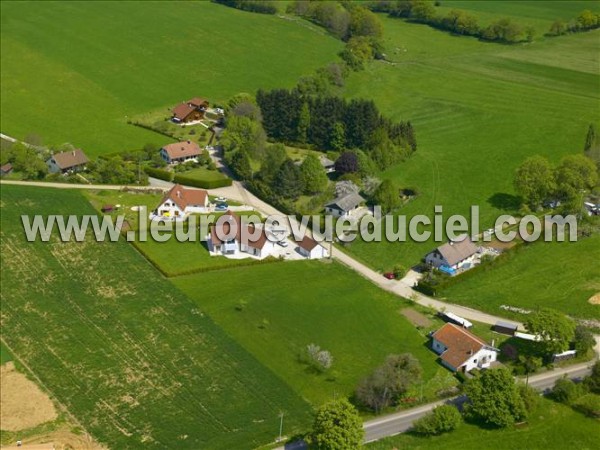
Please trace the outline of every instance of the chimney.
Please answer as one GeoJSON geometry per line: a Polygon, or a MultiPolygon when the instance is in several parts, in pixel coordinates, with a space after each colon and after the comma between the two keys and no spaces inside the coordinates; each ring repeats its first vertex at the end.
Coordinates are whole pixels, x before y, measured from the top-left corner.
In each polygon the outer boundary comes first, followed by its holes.
{"type": "Polygon", "coordinates": [[[191,141],[189,140],[187,140],[187,144],[191,144],[191,141]]]}
{"type": "Polygon", "coordinates": [[[73,150],[72,153],[73,156],[75,156],[75,150],[73,150]]]}

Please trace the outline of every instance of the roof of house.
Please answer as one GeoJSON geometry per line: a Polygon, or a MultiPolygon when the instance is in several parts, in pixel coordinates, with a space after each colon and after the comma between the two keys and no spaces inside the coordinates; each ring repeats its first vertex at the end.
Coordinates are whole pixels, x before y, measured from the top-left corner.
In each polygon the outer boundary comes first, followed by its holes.
{"type": "Polygon", "coordinates": [[[177,183],[174,187],[166,193],[161,202],[161,204],[168,200],[172,200],[182,211],[188,206],[205,205],[208,197],[207,191],[198,189],[187,189],[177,183]]]}
{"type": "MultiPolygon", "coordinates": [[[[231,217],[235,221],[237,225],[236,229],[235,240],[239,241],[250,247],[258,249],[262,249],[268,241],[267,235],[264,229],[260,229],[260,233],[255,238],[256,227],[252,224],[243,224],[240,216],[229,210],[220,217],[231,217]]],[[[228,220],[215,225],[211,227],[211,239],[213,244],[222,244],[223,240],[219,238],[218,233],[222,236],[228,236],[231,229],[231,224],[228,218],[228,220]],[[220,226],[220,233],[217,232],[220,226]]]]}
{"type": "Polygon", "coordinates": [[[453,367],[458,368],[463,364],[474,354],[478,352],[482,348],[487,345],[483,340],[461,327],[450,323],[447,323],[431,336],[442,344],[448,349],[441,354],[441,359],[449,364],[453,367]]]}
{"type": "Polygon", "coordinates": [[[450,266],[454,265],[471,256],[477,252],[477,247],[466,234],[460,237],[455,241],[451,241],[437,248],[437,250],[448,263],[450,266]]]}
{"type": "Polygon", "coordinates": [[[310,237],[305,235],[300,241],[297,241],[298,246],[304,249],[309,252],[311,251],[320,244],[315,240],[310,237]]]}
{"type": "Polygon", "coordinates": [[[0,171],[4,173],[8,173],[8,172],[12,171],[13,167],[11,163],[6,163],[8,164],[5,164],[0,167],[0,171]]]}
{"type": "Polygon", "coordinates": [[[197,107],[203,106],[208,104],[208,101],[202,98],[198,97],[195,97],[187,101],[187,104],[197,107]]]}
{"type": "Polygon", "coordinates": [[[363,197],[356,193],[351,193],[333,200],[324,206],[331,208],[335,208],[339,209],[343,211],[350,211],[366,200],[363,197]]]}
{"type": "Polygon", "coordinates": [[[163,148],[171,159],[190,157],[197,156],[201,154],[201,150],[198,144],[189,140],[176,143],[169,144],[164,146],[163,148]]]}
{"type": "Polygon", "coordinates": [[[190,114],[195,110],[195,107],[186,103],[181,103],[174,108],[172,109],[173,117],[179,120],[183,120],[190,114]]]}
{"type": "Polygon", "coordinates": [[[52,156],[57,166],[61,169],[68,169],[72,167],[76,167],[82,165],[87,164],[89,161],[87,157],[81,149],[76,149],[74,150],[57,153],[52,156]]]}
{"type": "Polygon", "coordinates": [[[335,165],[334,161],[331,160],[326,157],[327,156],[321,155],[319,159],[322,166],[325,168],[331,167],[335,165]]]}

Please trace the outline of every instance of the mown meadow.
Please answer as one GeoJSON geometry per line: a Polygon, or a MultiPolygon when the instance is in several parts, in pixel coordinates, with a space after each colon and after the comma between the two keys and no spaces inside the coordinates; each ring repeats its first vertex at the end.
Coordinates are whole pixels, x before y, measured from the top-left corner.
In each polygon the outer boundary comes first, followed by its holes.
{"type": "Polygon", "coordinates": [[[1,266],[2,284],[2,337],[14,359],[30,368],[56,400],[66,407],[94,437],[111,448],[209,448],[213,449],[252,448],[272,441],[278,435],[278,413],[286,413],[286,433],[304,430],[310,422],[310,406],[298,394],[229,337],[207,314],[207,310],[178,291],[125,242],[99,243],[90,239],[83,242],[60,242],[55,235],[50,242],[26,243],[20,219],[21,214],[94,214],[94,210],[79,191],[3,186],[1,193],[1,266]]]}
{"type": "Polygon", "coordinates": [[[427,336],[408,321],[400,312],[408,303],[378,288],[339,263],[323,261],[300,261],[235,268],[172,278],[171,282],[187,295],[221,327],[264,365],[273,371],[302,397],[317,405],[336,396],[352,396],[359,381],[384,361],[386,355],[409,352],[418,358],[424,370],[422,393],[431,399],[438,390],[457,384],[451,374],[436,362],[436,356],[427,347],[427,336]],[[334,361],[331,369],[321,374],[301,362],[301,357],[309,344],[315,344],[331,352],[334,361]]]}
{"type": "Polygon", "coordinates": [[[270,16],[249,13],[207,2],[111,2],[109,8],[106,2],[1,2],[2,89],[1,94],[2,132],[19,138],[34,132],[48,145],[69,142],[84,149],[90,156],[124,150],[139,149],[149,142],[160,144],[169,142],[168,138],[127,124],[127,119],[163,107],[166,116],[173,105],[195,96],[202,96],[214,102],[222,102],[238,92],[254,92],[260,87],[292,86],[299,76],[306,74],[334,59],[343,44],[312,27],[270,16]]]}
{"type": "MultiPolygon", "coordinates": [[[[474,38],[455,36],[426,26],[380,16],[385,26],[386,51],[390,62],[373,62],[363,71],[350,75],[345,91],[351,97],[372,98],[383,113],[397,120],[411,120],[417,132],[418,150],[410,159],[382,173],[382,177],[396,180],[402,187],[415,188],[419,196],[398,212],[409,217],[418,214],[433,216],[434,205],[442,205],[445,218],[453,214],[469,215],[470,205],[478,205],[481,213],[481,228],[486,229],[501,214],[518,212],[519,204],[512,185],[514,170],[527,156],[542,154],[555,163],[564,155],[582,152],[586,130],[591,122],[599,123],[599,31],[539,40],[531,44],[507,45],[481,42],[474,38]]],[[[437,244],[431,240],[424,243],[373,243],[355,242],[348,250],[375,269],[388,270],[396,263],[413,265],[437,244]]],[[[561,247],[557,247],[553,260],[561,260],[561,247]]],[[[548,2],[534,2],[545,8],[551,7],[548,2]]],[[[591,265],[593,261],[590,254],[582,254],[591,265]]]]}

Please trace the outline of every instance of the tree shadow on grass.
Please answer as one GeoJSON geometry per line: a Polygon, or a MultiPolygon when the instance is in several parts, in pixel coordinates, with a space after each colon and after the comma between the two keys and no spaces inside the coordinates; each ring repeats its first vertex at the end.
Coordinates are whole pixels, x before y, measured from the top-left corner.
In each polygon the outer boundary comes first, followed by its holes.
{"type": "Polygon", "coordinates": [[[504,193],[496,193],[488,198],[487,202],[495,208],[505,211],[518,211],[521,205],[521,198],[515,195],[504,193]]]}

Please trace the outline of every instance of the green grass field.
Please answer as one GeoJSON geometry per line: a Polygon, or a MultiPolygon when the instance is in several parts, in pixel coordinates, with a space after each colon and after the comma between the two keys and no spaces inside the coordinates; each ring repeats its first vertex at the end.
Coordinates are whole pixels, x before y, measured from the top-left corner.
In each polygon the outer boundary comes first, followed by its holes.
{"type": "Polygon", "coordinates": [[[600,425],[597,420],[588,418],[566,406],[558,404],[546,399],[542,399],[538,407],[531,414],[526,425],[498,430],[488,430],[469,424],[463,424],[455,431],[435,437],[422,437],[409,433],[400,435],[367,445],[368,450],[390,450],[404,448],[408,448],[416,450],[434,449],[491,449],[503,450],[532,449],[552,449],[575,448],[583,450],[591,450],[597,448],[597,437],[600,432],[600,425]]]}
{"type": "MultiPolygon", "coordinates": [[[[516,212],[512,182],[514,170],[528,156],[541,153],[556,162],[564,155],[581,152],[588,124],[600,121],[598,103],[600,31],[548,39],[528,45],[508,46],[481,42],[472,38],[455,36],[424,26],[382,16],[385,26],[387,55],[395,64],[372,62],[365,71],[350,75],[345,91],[349,96],[373,98],[383,113],[396,119],[412,120],[417,133],[419,148],[411,159],[384,172],[381,176],[397,180],[402,187],[415,187],[420,195],[399,212],[410,217],[417,214],[433,215],[434,205],[442,205],[446,219],[452,214],[468,215],[470,205],[480,205],[482,229],[489,227],[499,214],[516,212]]],[[[350,251],[376,269],[387,270],[396,263],[414,264],[436,245],[432,240],[424,243],[366,243],[358,241],[351,245],[350,251]]]]}
{"type": "Polygon", "coordinates": [[[2,336],[16,357],[30,367],[48,389],[98,440],[112,448],[207,448],[214,449],[253,448],[272,441],[278,433],[278,413],[286,411],[286,433],[304,430],[309,422],[310,407],[290,388],[223,332],[207,315],[207,310],[180,293],[126,243],[98,243],[93,241],[61,243],[55,237],[48,243],[25,243],[20,214],[93,214],[94,210],[79,191],[3,186],[1,192],[1,266],[2,284],[2,336]]]}
{"type": "Polygon", "coordinates": [[[338,395],[351,395],[359,381],[384,361],[387,354],[409,352],[419,359],[425,371],[423,393],[430,397],[439,389],[456,383],[449,372],[436,362],[436,355],[426,347],[427,338],[425,332],[419,332],[399,311],[408,303],[379,289],[338,263],[328,264],[317,261],[306,261],[245,267],[174,278],[172,282],[185,293],[223,329],[261,362],[305,398],[316,405],[338,395]],[[298,356],[311,342],[330,351],[335,359],[331,370],[323,374],[316,374],[298,361],[298,356]]]}
{"type": "Polygon", "coordinates": [[[600,319],[600,305],[592,305],[587,301],[591,296],[600,292],[600,265],[591,262],[598,257],[600,246],[600,235],[595,234],[590,238],[581,239],[575,243],[538,243],[522,248],[504,263],[450,286],[441,293],[449,301],[469,306],[495,314],[506,315],[506,311],[499,308],[502,304],[534,310],[540,307],[548,307],[558,309],[575,317],[600,319]]]}
{"type": "Polygon", "coordinates": [[[2,132],[20,138],[34,132],[49,144],[68,142],[81,147],[90,155],[139,148],[149,142],[164,144],[169,139],[125,123],[128,118],[161,108],[167,108],[194,96],[203,96],[214,102],[222,101],[239,92],[253,92],[260,88],[292,86],[298,78],[335,59],[344,44],[308,27],[273,16],[249,13],[206,2],[1,2],[2,88],[1,93],[2,132]]]}
{"type": "Polygon", "coordinates": [[[191,178],[196,180],[207,181],[219,181],[227,178],[223,173],[217,170],[209,170],[203,167],[192,169],[193,170],[179,173],[183,176],[191,178]]]}
{"type": "Polygon", "coordinates": [[[501,17],[508,17],[514,22],[524,27],[533,26],[536,30],[538,40],[549,30],[552,23],[556,20],[567,22],[575,17],[584,10],[588,9],[597,12],[599,8],[598,3],[593,1],[537,0],[450,0],[441,2],[441,6],[435,9],[444,16],[452,9],[464,10],[477,17],[480,26],[486,26],[501,17]]]}

